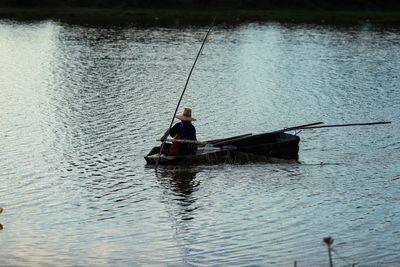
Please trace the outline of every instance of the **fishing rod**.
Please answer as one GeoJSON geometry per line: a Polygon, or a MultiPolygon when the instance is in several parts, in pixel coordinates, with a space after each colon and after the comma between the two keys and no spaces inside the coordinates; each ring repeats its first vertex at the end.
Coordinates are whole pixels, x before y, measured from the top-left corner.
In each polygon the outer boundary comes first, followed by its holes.
{"type": "MultiPolygon", "coordinates": [[[[212,22],[203,40],[202,44],[200,48],[193,64],[190,71],[183,90],[177,105],[173,116],[168,130],[167,133],[167,137],[169,134],[171,129],[177,112],[182,99],[185,92],[192,73],[198,59],[201,53],[205,43],[212,28],[213,28],[216,17],[214,17],[212,22]]],[[[155,170],[157,170],[158,164],[167,138],[162,138],[164,139],[160,148],[160,150],[155,166],[155,170]]]]}

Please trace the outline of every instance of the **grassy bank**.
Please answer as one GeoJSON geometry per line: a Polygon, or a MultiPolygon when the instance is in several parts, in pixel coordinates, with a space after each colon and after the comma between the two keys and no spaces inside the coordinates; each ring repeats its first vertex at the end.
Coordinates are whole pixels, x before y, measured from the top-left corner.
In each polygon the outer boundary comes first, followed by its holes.
{"type": "Polygon", "coordinates": [[[400,25],[400,12],[366,11],[317,11],[295,10],[200,10],[152,9],[111,9],[89,8],[32,8],[28,9],[20,8],[0,8],[0,19],[10,19],[20,21],[37,21],[51,19],[58,21],[76,24],[113,25],[124,25],[128,24],[142,26],[175,26],[208,24],[213,16],[217,16],[217,24],[235,24],[245,22],[261,22],[266,21],[329,24],[356,24],[368,21],[373,23],[397,25],[400,25]]]}

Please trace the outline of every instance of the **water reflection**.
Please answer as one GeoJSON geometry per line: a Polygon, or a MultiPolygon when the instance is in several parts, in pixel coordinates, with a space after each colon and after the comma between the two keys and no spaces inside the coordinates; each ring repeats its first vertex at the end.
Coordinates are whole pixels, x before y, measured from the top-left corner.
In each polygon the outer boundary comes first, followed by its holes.
{"type": "Polygon", "coordinates": [[[180,216],[180,220],[190,220],[194,219],[193,212],[197,207],[195,206],[196,198],[193,194],[197,191],[200,185],[200,182],[196,180],[196,176],[197,172],[195,170],[176,167],[171,169],[166,169],[159,173],[158,172],[158,177],[160,184],[164,187],[165,191],[164,192],[166,196],[170,201],[171,207],[178,207],[176,211],[180,216]]]}

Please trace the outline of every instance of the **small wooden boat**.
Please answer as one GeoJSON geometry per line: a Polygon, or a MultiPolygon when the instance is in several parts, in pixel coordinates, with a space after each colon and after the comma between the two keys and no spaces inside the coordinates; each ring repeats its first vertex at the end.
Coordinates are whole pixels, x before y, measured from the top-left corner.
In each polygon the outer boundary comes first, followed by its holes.
{"type": "MultiPolygon", "coordinates": [[[[390,124],[390,121],[382,122],[355,123],[347,124],[321,125],[324,122],[319,122],[308,124],[287,128],[272,132],[259,134],[248,134],[203,142],[187,140],[182,140],[168,139],[166,141],[196,144],[198,145],[198,149],[195,154],[186,156],[175,156],[159,155],[160,147],[155,147],[144,157],[147,163],[154,165],[161,164],[165,165],[186,164],[206,164],[229,163],[271,162],[282,162],[293,161],[297,162],[299,157],[298,155],[300,138],[296,135],[286,133],[287,131],[306,130],[311,130],[321,128],[374,125],[383,124],[390,124]]],[[[170,146],[171,142],[164,145],[170,146]]]]}
{"type": "MultiPolygon", "coordinates": [[[[163,165],[173,165],[178,164],[182,165],[201,164],[236,163],[265,162],[275,162],[280,159],[286,160],[297,161],[298,159],[299,143],[300,137],[280,131],[275,132],[265,133],[255,135],[249,134],[204,142],[196,142],[198,145],[198,149],[195,154],[184,156],[171,156],[163,155],[159,156],[160,147],[155,147],[144,157],[147,163],[154,165],[157,163],[163,165]]],[[[179,140],[179,142],[185,143],[191,141],[179,140]]],[[[173,142],[178,142],[178,140],[168,139],[173,142]]],[[[172,144],[166,143],[167,147],[172,144]]]]}

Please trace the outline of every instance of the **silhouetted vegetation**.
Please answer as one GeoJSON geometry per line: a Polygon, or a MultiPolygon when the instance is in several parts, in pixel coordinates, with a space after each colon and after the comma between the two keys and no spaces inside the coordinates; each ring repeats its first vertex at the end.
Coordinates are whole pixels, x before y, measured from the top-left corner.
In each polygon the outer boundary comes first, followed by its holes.
{"type": "Polygon", "coordinates": [[[382,23],[400,24],[400,1],[390,0],[259,0],[34,0],[0,0],[0,18],[6,18],[20,20],[32,20],[53,19],[76,23],[132,24],[153,25],[174,25],[208,23],[211,17],[216,16],[218,23],[235,23],[245,21],[313,22],[335,24],[340,23],[357,23],[361,21],[367,21],[382,23]]]}
{"type": "Polygon", "coordinates": [[[29,8],[48,7],[78,7],[101,8],[126,8],[149,9],[239,9],[295,9],[320,10],[400,10],[400,1],[392,0],[300,0],[34,0],[0,0],[0,7],[7,7],[29,8]]]}

